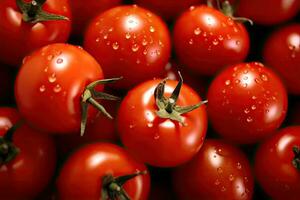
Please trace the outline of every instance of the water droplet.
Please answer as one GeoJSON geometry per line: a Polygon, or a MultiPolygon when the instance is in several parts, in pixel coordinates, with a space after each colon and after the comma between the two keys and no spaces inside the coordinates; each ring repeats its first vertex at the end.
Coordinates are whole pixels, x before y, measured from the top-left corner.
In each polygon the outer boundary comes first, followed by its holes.
{"type": "Polygon", "coordinates": [[[142,63],[141,62],[140,59],[137,59],[136,62],[138,64],[142,63]]]}
{"type": "Polygon", "coordinates": [[[231,173],[229,176],[229,180],[232,181],[234,180],[234,177],[231,173]]]}
{"type": "Polygon", "coordinates": [[[212,46],[210,45],[209,44],[208,51],[211,51],[212,50],[212,46]]]}
{"type": "Polygon", "coordinates": [[[220,183],[219,179],[216,179],[214,183],[216,185],[220,185],[220,183]]]}
{"type": "Polygon", "coordinates": [[[244,177],[244,180],[247,184],[248,180],[249,182],[248,177],[244,177]]]}
{"type": "Polygon", "coordinates": [[[256,105],[252,105],[251,108],[252,110],[256,110],[256,105]]]}
{"type": "Polygon", "coordinates": [[[53,59],[55,57],[52,55],[48,55],[47,57],[47,61],[48,59],[49,61],[53,59]]]}
{"type": "Polygon", "coordinates": [[[58,64],[62,64],[63,63],[63,59],[62,58],[58,58],[56,62],[58,64]]]}
{"type": "Polygon", "coordinates": [[[236,84],[239,84],[240,82],[239,78],[238,80],[237,78],[235,81],[236,84]]]}
{"type": "Polygon", "coordinates": [[[190,46],[191,45],[194,43],[193,39],[190,39],[189,42],[190,46]]]}
{"type": "Polygon", "coordinates": [[[248,109],[247,107],[244,111],[245,114],[248,114],[250,111],[249,107],[248,109]]]}
{"type": "Polygon", "coordinates": [[[223,39],[224,39],[222,35],[219,35],[218,39],[220,40],[218,41],[223,41],[223,39]]]}
{"type": "Polygon", "coordinates": [[[233,26],[234,24],[234,22],[232,18],[228,17],[227,22],[227,23],[229,26],[233,26]]]}
{"type": "Polygon", "coordinates": [[[48,72],[48,67],[45,67],[44,70],[44,72],[48,72]]]}
{"type": "Polygon", "coordinates": [[[240,164],[238,161],[237,165],[237,169],[241,170],[242,168],[241,162],[240,164]]]}
{"type": "Polygon", "coordinates": [[[129,127],[131,129],[135,127],[135,125],[134,124],[130,124],[129,127]]]}
{"type": "Polygon", "coordinates": [[[249,116],[249,118],[248,116],[246,121],[249,123],[253,121],[252,117],[249,116]]]}
{"type": "Polygon", "coordinates": [[[56,80],[56,75],[57,74],[53,73],[48,77],[48,81],[51,83],[55,82],[56,80]]]}
{"type": "Polygon", "coordinates": [[[112,48],[115,50],[119,49],[119,45],[118,42],[114,42],[112,45],[112,48]]]}
{"type": "Polygon", "coordinates": [[[264,81],[268,81],[268,79],[267,75],[262,73],[263,74],[260,74],[261,79],[264,81]]]}
{"type": "Polygon", "coordinates": [[[153,123],[149,123],[146,125],[150,128],[153,127],[153,123]]]}
{"type": "Polygon", "coordinates": [[[58,83],[54,88],[53,91],[56,93],[60,92],[62,88],[61,87],[58,83]]]}
{"type": "Polygon", "coordinates": [[[112,27],[107,31],[112,32],[114,28],[112,27]]]}
{"type": "Polygon", "coordinates": [[[207,32],[204,31],[202,34],[203,37],[207,37],[207,32]]]}
{"type": "Polygon", "coordinates": [[[258,98],[255,96],[250,97],[254,100],[258,98]]]}
{"type": "Polygon", "coordinates": [[[226,187],[224,186],[222,186],[221,191],[224,192],[226,191],[226,187]]]}
{"type": "Polygon", "coordinates": [[[240,41],[238,39],[236,42],[236,45],[240,45],[240,41]]]}
{"type": "Polygon", "coordinates": [[[110,41],[107,41],[106,45],[108,46],[112,43],[110,41]]]}
{"type": "Polygon", "coordinates": [[[139,48],[138,44],[133,44],[132,46],[132,50],[133,52],[137,52],[139,49],[139,48]]]}
{"type": "Polygon", "coordinates": [[[225,88],[224,90],[223,88],[222,93],[225,94],[226,92],[225,88]]]}
{"type": "Polygon", "coordinates": [[[126,40],[127,39],[130,39],[131,37],[131,35],[128,31],[125,35],[126,40]]]}
{"type": "Polygon", "coordinates": [[[237,32],[239,31],[237,27],[233,27],[234,32],[238,33],[237,32]]]}
{"type": "Polygon", "coordinates": [[[218,167],[217,170],[217,172],[221,174],[222,172],[223,174],[223,169],[220,167],[218,167]]]}
{"type": "Polygon", "coordinates": [[[231,38],[232,37],[228,34],[226,34],[226,37],[229,41],[231,38]]]}
{"type": "Polygon", "coordinates": [[[227,86],[231,84],[231,81],[230,80],[226,80],[225,82],[225,86],[226,84],[227,86]]]}
{"type": "Polygon", "coordinates": [[[195,9],[195,6],[190,6],[189,9],[191,11],[195,9]]]}
{"type": "Polygon", "coordinates": [[[146,49],[143,51],[144,56],[145,55],[147,55],[147,53],[148,53],[146,49]]]}
{"type": "Polygon", "coordinates": [[[147,40],[144,38],[142,42],[142,45],[145,46],[148,44],[147,40]]]}
{"type": "Polygon", "coordinates": [[[195,35],[199,35],[201,32],[201,30],[198,26],[195,30],[194,28],[194,33],[195,35]]]}
{"type": "Polygon", "coordinates": [[[241,85],[245,88],[247,88],[248,84],[246,83],[245,83],[241,85]]]}
{"type": "Polygon", "coordinates": [[[154,31],[155,33],[155,28],[152,26],[150,26],[149,29],[149,31],[153,33],[154,31]]]}
{"type": "Polygon", "coordinates": [[[213,45],[215,45],[215,46],[219,44],[219,41],[215,39],[213,41],[213,45]]]}
{"type": "Polygon", "coordinates": [[[154,137],[155,140],[157,140],[161,137],[157,134],[155,134],[154,137]]]}
{"type": "Polygon", "coordinates": [[[39,89],[40,92],[44,92],[46,89],[45,85],[41,85],[39,89]]]}
{"type": "Polygon", "coordinates": [[[220,24],[224,27],[228,26],[223,22],[220,24]]]}
{"type": "Polygon", "coordinates": [[[255,78],[255,82],[258,84],[261,83],[261,80],[257,78],[255,78]]]}

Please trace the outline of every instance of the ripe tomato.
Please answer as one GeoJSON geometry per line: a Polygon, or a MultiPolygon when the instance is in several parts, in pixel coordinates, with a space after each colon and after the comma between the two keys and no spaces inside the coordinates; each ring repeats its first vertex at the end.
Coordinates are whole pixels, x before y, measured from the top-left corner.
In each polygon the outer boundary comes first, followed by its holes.
{"type": "Polygon", "coordinates": [[[203,2],[203,0],[162,0],[164,1],[158,0],[135,0],[134,2],[138,4],[140,6],[147,8],[152,11],[158,14],[167,20],[171,20],[176,18],[177,16],[190,7],[190,6],[199,4],[203,2]]]}
{"type": "MultiPolygon", "coordinates": [[[[50,43],[65,42],[68,38],[71,27],[71,20],[55,20],[35,22],[35,18],[28,22],[24,21],[23,15],[26,15],[17,6],[16,2],[24,0],[2,0],[0,4],[0,43],[2,48],[0,48],[0,61],[12,65],[19,66],[24,56],[25,56],[34,50],[50,43]]],[[[43,4],[42,9],[46,12],[53,14],[64,16],[70,19],[71,15],[68,0],[48,0],[43,4]]],[[[35,0],[36,6],[39,6],[41,0],[35,0]]],[[[25,2],[33,2],[35,1],[25,0],[25,2]]]]}
{"type": "Polygon", "coordinates": [[[264,25],[272,25],[276,24],[281,23],[290,19],[296,15],[299,9],[300,5],[300,1],[298,0],[249,0],[240,0],[239,5],[237,10],[237,14],[240,16],[246,17],[252,20],[256,23],[264,25]]]}
{"type": "Polygon", "coordinates": [[[103,68],[105,75],[115,77],[123,76],[123,79],[113,86],[120,87],[118,88],[128,89],[136,84],[154,77],[160,75],[170,56],[170,41],[168,29],[161,19],[149,11],[133,5],[134,6],[122,6],[111,9],[101,14],[93,20],[89,26],[85,35],[84,48],[94,56],[103,68]]]}
{"type": "Polygon", "coordinates": [[[281,130],[275,135],[267,140],[261,145],[257,151],[255,159],[255,173],[258,181],[266,193],[272,197],[272,199],[284,199],[295,200],[299,199],[300,191],[300,175],[299,171],[300,167],[300,126],[291,126],[281,130]]]}
{"type": "Polygon", "coordinates": [[[246,58],[249,48],[249,38],[248,33],[243,25],[243,24],[235,22],[232,18],[228,17],[219,11],[207,6],[198,6],[196,7],[192,7],[178,18],[175,25],[173,38],[175,50],[179,59],[185,66],[193,71],[203,75],[212,75],[222,68],[222,67],[242,61],[246,58]]]}
{"type": "MultiPolygon", "coordinates": [[[[25,118],[29,124],[41,130],[52,133],[74,133],[79,131],[82,116],[81,105],[84,101],[83,94],[88,90],[87,85],[104,77],[100,66],[94,58],[81,48],[66,44],[52,44],[36,51],[25,59],[23,64],[18,74],[15,86],[15,94],[18,107],[21,113],[25,118]]],[[[89,112],[90,116],[90,120],[95,112],[89,112]]],[[[102,92],[103,86],[96,89],[102,92]]]]}
{"type": "Polygon", "coordinates": [[[122,0],[89,0],[88,3],[86,1],[78,0],[73,0],[69,2],[72,10],[72,30],[75,34],[79,35],[83,34],[84,31],[87,25],[90,21],[92,19],[100,13],[108,9],[118,5],[120,4],[122,0]]]}
{"type": "Polygon", "coordinates": [[[289,92],[296,95],[300,95],[300,78],[299,80],[300,72],[300,66],[299,68],[300,60],[300,24],[293,24],[280,29],[273,33],[267,41],[265,45],[264,52],[264,59],[268,65],[274,68],[283,79],[287,88],[289,92]]]}
{"type": "Polygon", "coordinates": [[[32,199],[42,192],[48,184],[54,174],[56,159],[55,147],[52,138],[49,136],[36,131],[30,128],[25,124],[15,130],[12,136],[12,141],[6,138],[5,136],[8,130],[19,121],[20,117],[16,110],[12,108],[2,108],[0,110],[0,134],[1,142],[0,146],[1,150],[0,157],[1,157],[0,178],[1,179],[0,188],[1,199],[6,200],[17,200],[32,199]],[[20,152],[10,160],[5,161],[13,152],[15,146],[20,152]],[[8,154],[4,154],[4,145],[9,145],[8,154]],[[11,147],[12,142],[14,147],[11,147]]]}
{"type": "MultiPolygon", "coordinates": [[[[160,87],[166,83],[159,80],[152,80],[143,83],[132,89],[123,100],[118,113],[117,120],[118,131],[122,142],[127,147],[131,154],[141,161],[154,166],[163,167],[172,167],[183,163],[191,159],[200,149],[204,140],[206,134],[207,124],[206,111],[204,106],[180,116],[181,112],[177,109],[182,109],[186,106],[194,105],[200,103],[201,99],[195,91],[186,85],[182,86],[180,95],[176,97],[164,98],[160,98],[165,91],[160,87]],[[165,104],[160,106],[157,104],[165,104]],[[162,103],[163,100],[166,104],[162,103]]],[[[168,81],[165,87],[166,96],[170,95],[176,86],[177,81],[168,81]]]]}
{"type": "Polygon", "coordinates": [[[208,113],[214,129],[222,136],[237,143],[253,143],[258,141],[270,134],[280,126],[286,115],[287,107],[287,96],[286,91],[280,79],[269,69],[260,63],[253,62],[251,63],[243,63],[229,67],[219,74],[213,81],[208,92],[208,113]]]}
{"type": "MultiPolygon", "coordinates": [[[[146,169],[145,165],[137,162],[132,159],[125,150],[115,145],[107,143],[96,143],[87,145],[76,152],[68,159],[61,169],[57,182],[58,195],[60,200],[73,200],[86,199],[90,200],[109,199],[115,199],[109,196],[111,198],[102,198],[104,191],[116,194],[119,191],[116,191],[117,187],[111,187],[114,186],[121,186],[116,180],[118,177],[128,175],[140,171],[145,171],[146,169]],[[115,180],[108,181],[108,177],[110,177],[113,176],[115,180]]],[[[143,175],[139,175],[129,180],[125,183],[123,188],[129,196],[131,200],[146,200],[149,192],[150,184],[150,177],[148,173],[143,175]]]]}
{"type": "Polygon", "coordinates": [[[220,140],[214,140],[210,139],[205,141],[203,146],[197,155],[193,159],[193,160],[175,170],[173,174],[173,181],[175,190],[182,200],[194,200],[203,199],[207,200],[211,199],[218,200],[241,200],[252,199],[254,183],[254,179],[251,173],[251,168],[248,160],[241,150],[220,140]]]}

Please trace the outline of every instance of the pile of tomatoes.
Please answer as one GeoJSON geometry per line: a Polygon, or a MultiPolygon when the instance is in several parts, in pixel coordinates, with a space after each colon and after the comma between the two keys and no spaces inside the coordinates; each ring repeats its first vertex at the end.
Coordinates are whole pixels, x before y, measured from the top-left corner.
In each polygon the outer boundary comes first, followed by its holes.
{"type": "Polygon", "coordinates": [[[175,200],[226,199],[230,200],[263,199],[298,200],[300,196],[300,0],[206,0],[106,0],[0,0],[0,190],[0,200],[58,199],[67,200],[175,200]]]}

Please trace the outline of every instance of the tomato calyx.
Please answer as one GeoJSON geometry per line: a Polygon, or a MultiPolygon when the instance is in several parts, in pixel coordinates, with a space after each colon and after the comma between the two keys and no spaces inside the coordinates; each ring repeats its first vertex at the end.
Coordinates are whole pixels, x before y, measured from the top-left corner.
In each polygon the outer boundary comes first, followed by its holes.
{"type": "Polygon", "coordinates": [[[293,149],[294,157],[292,161],[293,166],[298,170],[300,170],[300,147],[298,146],[294,146],[293,149]]]}
{"type": "Polygon", "coordinates": [[[123,185],[128,181],[136,177],[136,176],[143,175],[147,173],[147,171],[144,171],[140,172],[140,171],[135,173],[127,175],[116,177],[110,174],[106,175],[102,178],[102,183],[101,198],[103,200],[130,200],[130,198],[127,193],[123,188],[123,185]]]}
{"type": "Polygon", "coordinates": [[[4,164],[8,163],[12,160],[18,155],[20,151],[13,143],[13,135],[16,130],[23,124],[23,121],[20,121],[13,126],[6,132],[4,136],[0,137],[0,166],[4,164]]]}
{"type": "Polygon", "coordinates": [[[46,12],[42,9],[43,4],[47,1],[45,0],[32,0],[32,1],[28,3],[23,0],[16,0],[17,5],[18,7],[21,11],[23,15],[23,21],[27,22],[34,23],[45,21],[56,20],[69,20],[67,17],[60,15],[53,14],[46,12]]]}
{"type": "Polygon", "coordinates": [[[123,78],[121,77],[119,78],[104,79],[96,81],[95,81],[89,84],[85,89],[85,90],[82,95],[81,106],[82,110],[81,123],[80,132],[81,136],[83,136],[86,128],[87,117],[87,113],[89,104],[90,104],[96,108],[103,114],[110,119],[114,119],[113,118],[100,103],[97,102],[97,100],[114,100],[112,101],[120,100],[120,98],[103,92],[99,92],[95,90],[95,87],[102,84],[113,83],[123,78]]]}
{"type": "Polygon", "coordinates": [[[209,101],[206,100],[198,103],[198,104],[187,106],[183,106],[183,107],[176,105],[180,92],[181,88],[183,84],[183,79],[180,72],[178,72],[179,76],[179,80],[177,85],[176,86],[170,97],[168,98],[164,96],[165,85],[167,80],[167,78],[160,82],[155,89],[154,93],[154,97],[156,102],[156,104],[159,110],[155,113],[161,118],[165,118],[177,121],[179,122],[183,125],[185,125],[184,120],[184,119],[181,115],[192,111],[198,108],[209,101]]]}
{"type": "Polygon", "coordinates": [[[251,24],[249,25],[253,25],[253,21],[250,19],[242,17],[234,17],[235,9],[236,6],[237,8],[237,5],[234,6],[230,4],[230,2],[226,0],[221,3],[220,4],[220,0],[207,0],[207,6],[213,8],[214,8],[214,6],[213,2],[216,1],[217,6],[218,10],[224,14],[225,15],[237,22],[243,23],[247,22],[251,24]]]}

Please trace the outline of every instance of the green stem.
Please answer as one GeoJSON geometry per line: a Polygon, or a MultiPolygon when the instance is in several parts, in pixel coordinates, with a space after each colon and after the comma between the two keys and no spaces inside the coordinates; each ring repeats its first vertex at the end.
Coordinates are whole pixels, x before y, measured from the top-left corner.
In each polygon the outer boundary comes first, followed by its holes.
{"type": "Polygon", "coordinates": [[[292,161],[293,166],[298,170],[300,170],[300,150],[299,146],[294,146],[293,149],[294,157],[292,161]]]}

